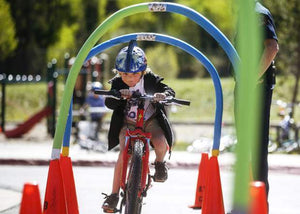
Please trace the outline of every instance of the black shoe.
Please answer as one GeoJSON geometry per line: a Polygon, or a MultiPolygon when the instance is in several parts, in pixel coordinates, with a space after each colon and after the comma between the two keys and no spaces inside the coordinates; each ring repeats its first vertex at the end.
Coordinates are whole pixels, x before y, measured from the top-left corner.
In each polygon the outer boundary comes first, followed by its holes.
{"type": "Polygon", "coordinates": [[[168,178],[168,169],[165,162],[155,162],[154,165],[155,165],[155,169],[154,180],[156,182],[165,182],[168,178]]]}
{"type": "Polygon", "coordinates": [[[103,212],[108,213],[114,213],[118,211],[116,207],[117,207],[119,199],[119,197],[117,193],[116,193],[109,195],[107,195],[103,193],[101,194],[105,195],[105,200],[102,206],[103,212]]]}

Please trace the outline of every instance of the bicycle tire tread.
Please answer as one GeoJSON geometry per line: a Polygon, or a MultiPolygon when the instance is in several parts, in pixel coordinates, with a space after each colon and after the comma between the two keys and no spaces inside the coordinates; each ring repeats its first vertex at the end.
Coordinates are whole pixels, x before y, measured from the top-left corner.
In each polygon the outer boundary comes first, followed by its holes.
{"type": "Polygon", "coordinates": [[[132,159],[130,169],[126,193],[126,195],[125,214],[139,214],[141,211],[142,202],[139,200],[143,200],[138,196],[139,189],[141,184],[142,163],[143,148],[143,144],[138,142],[134,143],[132,159]]]}

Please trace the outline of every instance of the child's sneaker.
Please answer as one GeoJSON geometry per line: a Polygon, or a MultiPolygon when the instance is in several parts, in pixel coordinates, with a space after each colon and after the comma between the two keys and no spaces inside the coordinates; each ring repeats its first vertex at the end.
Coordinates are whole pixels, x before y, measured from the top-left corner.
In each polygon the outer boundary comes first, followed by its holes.
{"type": "Polygon", "coordinates": [[[102,206],[103,212],[108,213],[113,213],[117,212],[117,209],[116,208],[118,204],[119,198],[118,194],[116,193],[109,195],[104,194],[105,196],[105,200],[102,206]]]}
{"type": "Polygon", "coordinates": [[[168,169],[165,162],[155,162],[154,165],[155,165],[155,169],[154,180],[156,182],[165,182],[167,180],[168,176],[168,169]]]}

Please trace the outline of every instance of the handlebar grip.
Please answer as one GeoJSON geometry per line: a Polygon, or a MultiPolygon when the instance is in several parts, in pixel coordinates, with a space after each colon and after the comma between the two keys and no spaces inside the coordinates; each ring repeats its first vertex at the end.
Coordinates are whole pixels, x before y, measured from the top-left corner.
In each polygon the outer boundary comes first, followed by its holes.
{"type": "Polygon", "coordinates": [[[173,97],[172,102],[182,105],[184,105],[189,106],[191,102],[188,100],[178,99],[174,98],[173,97]]]}
{"type": "Polygon", "coordinates": [[[100,95],[112,96],[118,98],[122,97],[121,96],[121,93],[119,91],[115,90],[95,90],[94,93],[100,95]]]}

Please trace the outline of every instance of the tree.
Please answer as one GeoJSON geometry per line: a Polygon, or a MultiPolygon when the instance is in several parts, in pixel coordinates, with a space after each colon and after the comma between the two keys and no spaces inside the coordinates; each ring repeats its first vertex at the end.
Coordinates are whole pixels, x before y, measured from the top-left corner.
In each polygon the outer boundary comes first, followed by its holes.
{"type": "Polygon", "coordinates": [[[69,18],[61,21],[62,25],[58,32],[57,37],[54,43],[50,45],[47,51],[47,60],[49,61],[53,58],[58,59],[58,66],[61,67],[64,65],[64,55],[68,52],[72,56],[76,55],[83,44],[88,37],[91,33],[96,27],[98,23],[98,1],[96,0],[89,1],[79,0],[65,0],[70,7],[68,12],[69,18]]]}
{"type": "MultiPolygon", "coordinates": [[[[227,58],[224,52],[216,41],[204,30],[195,23],[182,15],[171,13],[147,13],[147,17],[145,14],[136,14],[127,18],[122,23],[115,27],[115,31],[120,33],[137,32],[151,32],[164,33],[181,39],[189,43],[202,51],[210,58],[216,59],[215,64],[217,65],[217,69],[222,73],[227,70],[227,58]]],[[[203,1],[193,0],[188,1],[182,0],[170,1],[171,2],[175,2],[192,8],[206,17],[216,25],[227,37],[231,38],[234,26],[235,26],[233,12],[232,14],[233,0],[226,1],[220,0],[211,1],[209,0],[201,0],[203,1]]],[[[193,66],[196,65],[192,58],[187,54],[180,51],[176,51],[180,69],[180,77],[186,77],[188,73],[190,77],[195,76],[200,71],[207,74],[207,72],[203,70],[203,66],[193,66]]],[[[120,9],[133,4],[140,3],[142,2],[137,0],[127,1],[118,0],[117,2],[120,9]]],[[[144,46],[147,47],[154,45],[150,43],[144,46]]],[[[164,55],[160,57],[168,57],[164,55]]]]}
{"type": "Polygon", "coordinates": [[[30,73],[34,74],[41,73],[46,67],[46,56],[47,48],[57,40],[58,32],[62,25],[62,21],[66,19],[70,19],[68,12],[70,8],[68,2],[56,0],[55,1],[41,0],[37,1],[33,0],[24,1],[20,0],[10,0],[9,3],[11,9],[11,13],[16,27],[16,36],[18,40],[18,45],[15,52],[9,57],[0,61],[0,66],[4,69],[6,73],[30,73]]]}
{"type": "MultiPolygon", "coordinates": [[[[227,70],[226,63],[227,58],[218,43],[200,27],[195,23],[180,15],[172,13],[146,13],[148,14],[138,13],[125,18],[121,20],[109,29],[98,42],[102,42],[117,36],[134,32],[152,32],[163,33],[171,35],[186,41],[202,51],[208,56],[213,59],[215,65],[220,72],[227,70]]],[[[53,55],[62,57],[64,53],[68,48],[72,56],[76,54],[93,30],[110,15],[118,10],[131,5],[148,1],[134,0],[130,1],[116,0],[104,0],[99,1],[93,0],[88,2],[81,0],[77,0],[72,2],[72,7],[70,13],[75,15],[75,22],[71,25],[64,24],[59,34],[60,36],[54,46],[51,46],[48,59],[53,55]],[[95,8],[98,8],[98,14],[96,14],[95,8]]],[[[198,0],[182,1],[172,1],[181,3],[195,9],[207,17],[230,38],[234,23],[233,23],[234,18],[231,14],[232,8],[232,0],[228,1],[218,0],[212,4],[211,1],[203,0],[200,4],[198,0]]],[[[181,50],[175,49],[181,73],[180,77],[202,76],[209,74],[191,57],[181,50]]],[[[149,42],[140,42],[139,45],[144,49],[152,48],[156,44],[149,42]]],[[[111,50],[106,51],[113,56],[117,53],[113,47],[111,50]]],[[[168,61],[168,55],[162,55],[161,57],[166,58],[162,61],[168,61]]],[[[110,60],[111,68],[113,60],[110,60]]]]}
{"type": "MultiPolygon", "coordinates": [[[[217,42],[202,28],[193,22],[183,17],[176,14],[172,14],[173,19],[177,21],[169,24],[168,30],[179,37],[191,44],[204,53],[212,62],[214,64],[220,75],[226,76],[230,75],[229,71],[227,66],[229,62],[228,58],[225,53],[217,42]]],[[[234,36],[235,32],[234,27],[235,29],[236,17],[234,12],[235,8],[235,1],[229,0],[228,1],[218,0],[210,1],[212,0],[200,0],[202,1],[194,0],[187,1],[183,0],[179,0],[176,2],[185,5],[193,9],[198,12],[205,17],[210,21],[231,41],[234,36]]],[[[182,65],[190,64],[192,62],[184,56],[179,59],[182,59],[182,65]]],[[[200,71],[208,76],[208,73],[201,67],[197,66],[200,71]]],[[[197,70],[193,73],[200,73],[197,70]]],[[[184,71],[185,73],[189,71],[184,71]]],[[[192,67],[196,68],[195,66],[192,67]]]]}
{"type": "Polygon", "coordinates": [[[15,27],[14,23],[10,14],[10,6],[4,0],[0,0],[0,27],[1,25],[0,32],[0,60],[4,60],[6,58],[14,51],[17,45],[17,41],[15,37],[16,32],[15,31],[15,27]]]}
{"type": "Polygon", "coordinates": [[[154,47],[152,47],[148,48],[146,53],[147,59],[148,64],[152,71],[159,75],[169,79],[176,78],[178,74],[178,64],[177,55],[176,55],[173,47],[167,46],[163,44],[161,44],[154,47]],[[166,54],[168,57],[166,61],[166,58],[161,56],[165,56],[166,54]]]}
{"type": "MultiPolygon", "coordinates": [[[[72,18],[72,24],[68,20],[62,21],[62,27],[58,34],[58,38],[55,43],[50,46],[48,50],[47,56],[48,62],[53,58],[58,58],[58,66],[62,67],[64,64],[63,59],[66,52],[67,52],[72,56],[76,56],[76,55],[84,43],[91,34],[98,26],[102,21],[104,21],[112,11],[116,10],[116,0],[100,0],[102,1],[94,0],[89,1],[81,0],[64,0],[69,2],[70,6],[69,14],[72,18]]],[[[107,36],[107,40],[111,37],[107,36]]]]}
{"type": "MultiPolygon", "coordinates": [[[[291,73],[295,77],[295,81],[291,101],[293,104],[300,102],[297,98],[299,89],[300,69],[300,31],[300,4],[299,0],[294,0],[276,1],[268,0],[264,2],[270,10],[274,18],[276,26],[277,34],[279,42],[279,47],[280,49],[277,58],[277,64],[278,70],[285,74],[291,73]]],[[[294,104],[293,106],[292,111],[292,116],[294,112],[294,104]]]]}

